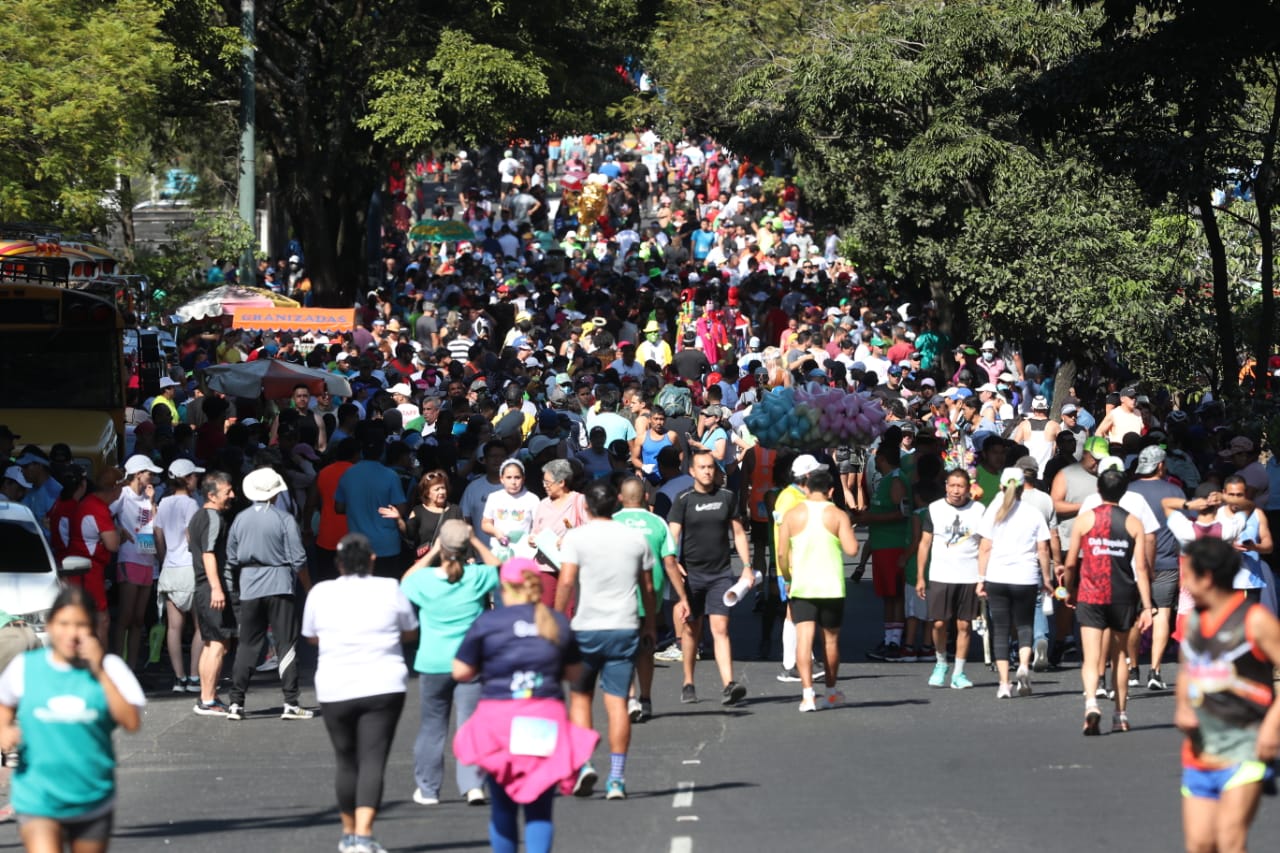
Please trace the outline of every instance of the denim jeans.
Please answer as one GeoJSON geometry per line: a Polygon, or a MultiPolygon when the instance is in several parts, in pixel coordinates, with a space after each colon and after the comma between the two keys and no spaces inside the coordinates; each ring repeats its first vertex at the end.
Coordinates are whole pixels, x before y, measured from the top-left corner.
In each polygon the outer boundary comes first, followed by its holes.
{"type": "MultiPolygon", "coordinates": [[[[447,673],[420,673],[421,719],[414,746],[414,774],[417,787],[424,796],[439,798],[444,776],[444,758],[449,729],[450,711],[456,709],[459,727],[474,713],[481,694],[480,682],[458,683],[447,673]]],[[[473,788],[483,787],[485,773],[477,767],[458,763],[456,767],[456,779],[460,795],[473,788]]]]}
{"type": "Polygon", "coordinates": [[[1045,593],[1042,587],[1037,594],[1033,628],[1034,639],[1049,638],[1050,630],[1049,620],[1043,609],[1043,605],[1045,593]]]}

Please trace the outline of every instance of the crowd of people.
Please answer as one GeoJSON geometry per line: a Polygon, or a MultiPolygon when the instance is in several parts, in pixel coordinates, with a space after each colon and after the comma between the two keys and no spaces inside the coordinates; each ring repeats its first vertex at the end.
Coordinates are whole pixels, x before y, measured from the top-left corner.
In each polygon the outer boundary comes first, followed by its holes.
{"type": "MultiPolygon", "coordinates": [[[[1029,695],[1037,673],[1080,658],[1084,735],[1101,734],[1102,701],[1114,702],[1110,732],[1127,732],[1130,690],[1170,691],[1163,669],[1172,636],[1190,658],[1177,681],[1177,724],[1189,733],[1184,778],[1189,849],[1210,850],[1250,820],[1280,739],[1270,672],[1280,661],[1271,532],[1280,515],[1280,466],[1206,394],[1193,404],[1109,367],[1063,375],[1048,352],[1033,360],[1010,341],[953,342],[938,305],[893,282],[863,278],[831,233],[815,238],[794,182],[768,189],[762,171],[703,140],[668,144],[646,134],[635,153],[580,139],[535,164],[534,173],[603,175],[604,205],[591,216],[521,202],[524,170],[500,171],[497,195],[461,184],[457,215],[475,229],[475,241],[416,248],[392,240],[383,285],[362,296],[357,329],[323,337],[246,330],[188,335],[154,396],[132,390],[125,466],[87,476],[58,448],[22,447],[0,426],[0,453],[11,460],[0,489],[44,520],[55,553],[91,560],[67,635],[80,644],[120,726],[136,725],[133,683],[153,583],[165,604],[174,692],[198,693],[196,715],[243,720],[251,675],[267,658],[280,673],[284,719],[303,720],[296,647],[299,637],[319,643],[316,694],[335,752],[343,852],[372,852],[387,756],[413,670],[421,695],[412,800],[425,807],[441,802],[452,713],[457,796],[490,807],[493,849],[515,851],[522,806],[527,850],[550,850],[554,793],[591,797],[598,782],[591,703],[598,688],[608,720],[605,798],[624,799],[631,728],[655,714],[654,660],[682,665],[681,703],[699,702],[696,662],[714,659],[714,693],[726,707],[746,701],[728,631],[735,596],[761,621],[759,658],[770,658],[780,637],[780,682],[799,684],[801,713],[841,705],[839,643],[848,589],[870,566],[872,591],[883,602],[882,640],[864,653],[875,661],[933,664],[921,687],[968,689],[974,634],[998,672],[997,700],[1029,695]],[[888,428],[870,444],[804,452],[762,446],[744,424],[751,407],[773,388],[838,389],[880,402],[888,428]],[[352,392],[341,400],[327,383],[299,383],[286,398],[233,398],[208,390],[205,366],[274,357],[344,376],[352,392]],[[227,655],[234,655],[227,703],[217,693],[227,655]],[[191,660],[183,660],[184,620],[192,624],[191,660]]],[[[14,804],[75,834],[100,812],[41,811],[38,799],[19,799],[14,804]]],[[[23,719],[24,697],[12,668],[0,680],[0,747],[10,707],[23,719]]],[[[73,640],[55,637],[49,665],[57,671],[73,640]]]]}

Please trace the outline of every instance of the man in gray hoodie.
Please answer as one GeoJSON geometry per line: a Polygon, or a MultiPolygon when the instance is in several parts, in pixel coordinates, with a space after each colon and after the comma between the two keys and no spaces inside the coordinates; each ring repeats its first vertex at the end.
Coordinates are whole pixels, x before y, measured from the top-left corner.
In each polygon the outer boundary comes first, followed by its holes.
{"type": "Polygon", "coordinates": [[[311,719],[315,713],[300,706],[299,680],[296,653],[299,617],[294,591],[297,578],[307,587],[306,557],[298,525],[293,516],[273,506],[273,498],[289,489],[284,479],[273,468],[259,468],[244,477],[242,493],[254,503],[236,517],[231,526],[227,542],[227,568],[240,576],[239,643],[234,663],[228,720],[243,720],[246,692],[270,627],[276,645],[284,700],[282,719],[311,719]]]}

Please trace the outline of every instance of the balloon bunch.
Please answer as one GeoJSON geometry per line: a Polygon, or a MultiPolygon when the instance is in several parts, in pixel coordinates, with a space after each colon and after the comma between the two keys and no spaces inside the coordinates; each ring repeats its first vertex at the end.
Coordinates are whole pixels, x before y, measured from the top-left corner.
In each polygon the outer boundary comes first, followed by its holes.
{"type": "Polygon", "coordinates": [[[846,445],[868,445],[886,429],[885,414],[880,402],[833,388],[810,391],[776,387],[759,401],[746,419],[745,424],[763,447],[770,448],[783,447],[810,451],[846,445]]]}

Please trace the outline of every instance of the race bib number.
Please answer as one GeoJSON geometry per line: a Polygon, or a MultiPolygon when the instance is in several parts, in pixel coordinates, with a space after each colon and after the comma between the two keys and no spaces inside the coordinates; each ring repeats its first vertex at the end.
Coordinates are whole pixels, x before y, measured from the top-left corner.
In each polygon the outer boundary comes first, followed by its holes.
{"type": "Polygon", "coordinates": [[[157,552],[155,537],[153,533],[137,533],[135,537],[135,544],[139,553],[146,555],[155,555],[157,552]]]}
{"type": "Polygon", "coordinates": [[[554,753],[558,738],[559,727],[554,721],[536,717],[517,716],[512,720],[509,743],[509,750],[512,755],[543,757],[548,757],[554,753]]]}

